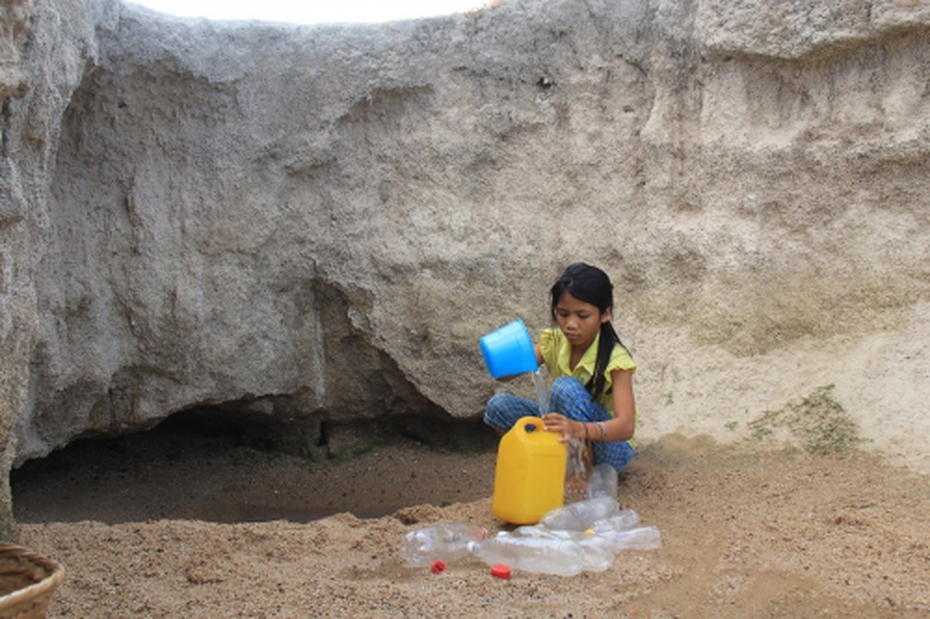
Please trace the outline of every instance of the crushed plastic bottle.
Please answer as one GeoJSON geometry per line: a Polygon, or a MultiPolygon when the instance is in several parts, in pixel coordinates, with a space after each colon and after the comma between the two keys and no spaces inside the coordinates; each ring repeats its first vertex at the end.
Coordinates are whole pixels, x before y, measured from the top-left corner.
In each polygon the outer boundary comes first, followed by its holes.
{"type": "Polygon", "coordinates": [[[512,568],[530,572],[572,576],[584,571],[598,572],[607,570],[619,552],[626,550],[651,550],[661,546],[661,534],[656,526],[637,527],[639,515],[631,509],[625,509],[606,518],[595,521],[590,528],[583,530],[554,529],[542,523],[518,527],[509,533],[503,532],[483,542],[474,542],[469,544],[470,551],[489,565],[507,565],[512,568]]]}
{"type": "Polygon", "coordinates": [[[595,533],[589,529],[588,535],[579,539],[578,543],[584,550],[584,571],[604,571],[610,567],[619,552],[631,550],[651,550],[661,547],[661,536],[658,529],[652,526],[619,531],[612,531],[601,533],[595,533]]]}
{"type": "Polygon", "coordinates": [[[551,529],[541,524],[534,525],[525,525],[518,527],[511,531],[511,535],[515,537],[531,537],[543,539],[552,539],[556,540],[567,539],[576,539],[580,537],[581,532],[575,531],[557,530],[551,529]]]}
{"type": "Polygon", "coordinates": [[[624,509],[611,516],[596,521],[585,531],[576,530],[553,529],[541,523],[533,525],[523,525],[512,530],[511,534],[518,537],[536,537],[550,539],[578,539],[583,536],[625,531],[636,527],[640,522],[639,514],[631,509],[624,509]]]}
{"type": "Polygon", "coordinates": [[[608,536],[593,534],[589,530],[588,535],[584,535],[578,539],[578,544],[583,548],[583,569],[586,571],[599,572],[607,570],[612,564],[616,554],[612,541],[608,536]]]}
{"type": "Polygon", "coordinates": [[[618,473],[611,465],[602,463],[594,466],[588,478],[587,493],[588,498],[595,498],[599,496],[607,496],[616,498],[618,491],[618,473]]]}
{"type": "Polygon", "coordinates": [[[590,528],[597,534],[628,530],[637,526],[640,521],[639,515],[633,509],[623,509],[616,514],[604,519],[599,520],[592,524],[590,528]]]}
{"type": "Polygon", "coordinates": [[[611,517],[619,512],[619,504],[615,498],[608,496],[599,496],[556,508],[544,515],[539,523],[550,529],[574,531],[584,531],[588,529],[596,522],[611,517]]]}
{"type": "Polygon", "coordinates": [[[607,540],[614,554],[618,553],[625,550],[652,550],[661,547],[661,534],[658,528],[654,526],[647,526],[645,527],[639,527],[627,530],[607,532],[594,536],[607,540]]]}
{"type": "Polygon", "coordinates": [[[409,565],[415,567],[426,567],[437,561],[450,562],[470,555],[469,544],[485,540],[488,536],[487,529],[460,522],[454,522],[435,525],[408,532],[404,535],[401,545],[400,554],[402,559],[409,565]]]}
{"type": "Polygon", "coordinates": [[[502,532],[495,537],[479,542],[469,544],[472,553],[488,565],[506,565],[511,568],[528,572],[570,576],[577,575],[585,569],[585,550],[577,541],[570,539],[550,539],[535,537],[515,536],[502,532]]]}

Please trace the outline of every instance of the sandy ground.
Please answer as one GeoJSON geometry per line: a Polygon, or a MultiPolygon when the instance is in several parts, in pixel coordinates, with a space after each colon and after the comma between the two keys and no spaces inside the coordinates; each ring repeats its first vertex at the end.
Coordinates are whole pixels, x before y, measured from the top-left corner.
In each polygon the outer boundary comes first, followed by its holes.
{"type": "Polygon", "coordinates": [[[709,439],[669,436],[644,447],[619,482],[619,500],[663,532],[663,546],[659,550],[621,553],[608,571],[563,578],[515,571],[509,580],[493,579],[486,564],[471,560],[453,562],[443,575],[403,565],[398,554],[403,533],[432,523],[465,521],[501,530],[491,511],[495,450],[466,455],[435,452],[413,442],[395,442],[342,465],[315,465],[238,446],[220,438],[153,435],[66,450],[13,473],[14,503],[24,545],[65,565],[68,576],[54,597],[48,617],[575,617],[926,617],[930,611],[930,487],[928,478],[911,474],[858,451],[846,457],[810,455],[802,451],[721,446],[709,439]]]}

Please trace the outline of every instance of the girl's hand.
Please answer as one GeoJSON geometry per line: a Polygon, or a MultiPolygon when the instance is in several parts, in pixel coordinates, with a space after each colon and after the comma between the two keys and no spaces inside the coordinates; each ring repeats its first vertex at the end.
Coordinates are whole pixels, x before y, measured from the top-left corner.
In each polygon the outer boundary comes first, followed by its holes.
{"type": "Polygon", "coordinates": [[[550,413],[543,416],[544,426],[546,431],[557,432],[562,435],[559,439],[559,443],[565,443],[574,438],[583,438],[583,424],[556,413],[550,413]]]}

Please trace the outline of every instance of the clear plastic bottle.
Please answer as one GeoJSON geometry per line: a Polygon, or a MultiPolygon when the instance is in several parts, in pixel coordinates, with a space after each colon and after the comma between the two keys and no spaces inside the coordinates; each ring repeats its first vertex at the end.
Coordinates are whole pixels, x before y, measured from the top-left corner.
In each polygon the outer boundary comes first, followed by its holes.
{"type": "Polygon", "coordinates": [[[612,541],[608,536],[594,534],[592,535],[584,535],[578,539],[578,544],[583,548],[583,570],[588,571],[598,572],[604,571],[610,567],[616,555],[612,541]]]}
{"type": "Polygon", "coordinates": [[[645,527],[639,527],[627,530],[608,532],[597,535],[596,537],[601,537],[609,541],[612,551],[616,553],[626,550],[652,550],[661,547],[661,534],[658,528],[654,526],[647,526],[645,527]]]}
{"type": "Polygon", "coordinates": [[[639,515],[632,509],[624,509],[607,518],[596,521],[590,528],[597,534],[607,533],[632,529],[638,525],[640,521],[639,515]]]}
{"type": "Polygon", "coordinates": [[[615,498],[607,496],[600,496],[556,508],[544,515],[540,522],[543,526],[557,530],[584,531],[591,527],[595,522],[608,518],[618,513],[619,509],[619,504],[615,498]]]}
{"type": "Polygon", "coordinates": [[[423,567],[431,565],[434,561],[439,560],[446,562],[452,561],[470,555],[469,544],[482,541],[487,539],[488,533],[486,529],[460,522],[454,522],[435,525],[408,532],[404,535],[401,545],[400,554],[402,559],[409,565],[415,567],[423,567]]]}
{"type": "Polygon", "coordinates": [[[511,535],[515,537],[530,537],[542,539],[564,540],[565,539],[579,539],[584,533],[577,531],[555,530],[539,524],[534,525],[524,525],[516,528],[511,531],[511,535]]]}
{"type": "Polygon", "coordinates": [[[541,573],[568,576],[576,575],[585,569],[585,551],[579,543],[571,539],[550,539],[534,537],[520,537],[501,532],[495,537],[468,545],[474,555],[489,565],[503,564],[511,568],[533,573],[541,573]]]}
{"type": "Polygon", "coordinates": [[[582,561],[582,569],[588,571],[604,571],[611,565],[615,554],[611,537],[598,535],[591,528],[584,532],[578,531],[554,530],[538,524],[536,525],[526,525],[515,529],[510,533],[514,537],[521,537],[538,539],[557,544],[567,540],[577,542],[583,550],[582,561]]]}
{"type": "Polygon", "coordinates": [[[593,467],[588,478],[587,493],[588,498],[595,498],[599,496],[607,496],[616,498],[618,491],[618,473],[611,465],[602,463],[593,467]]]}

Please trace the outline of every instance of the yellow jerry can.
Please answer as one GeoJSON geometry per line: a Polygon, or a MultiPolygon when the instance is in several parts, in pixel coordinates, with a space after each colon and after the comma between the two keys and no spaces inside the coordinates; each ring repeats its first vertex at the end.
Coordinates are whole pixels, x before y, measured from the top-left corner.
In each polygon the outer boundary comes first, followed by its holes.
{"type": "Polygon", "coordinates": [[[495,483],[491,509],[495,516],[502,521],[518,525],[538,523],[543,516],[551,510],[563,505],[567,454],[567,445],[557,442],[561,434],[545,431],[542,418],[527,416],[518,420],[514,425],[501,439],[499,444],[495,472],[495,483]]]}

